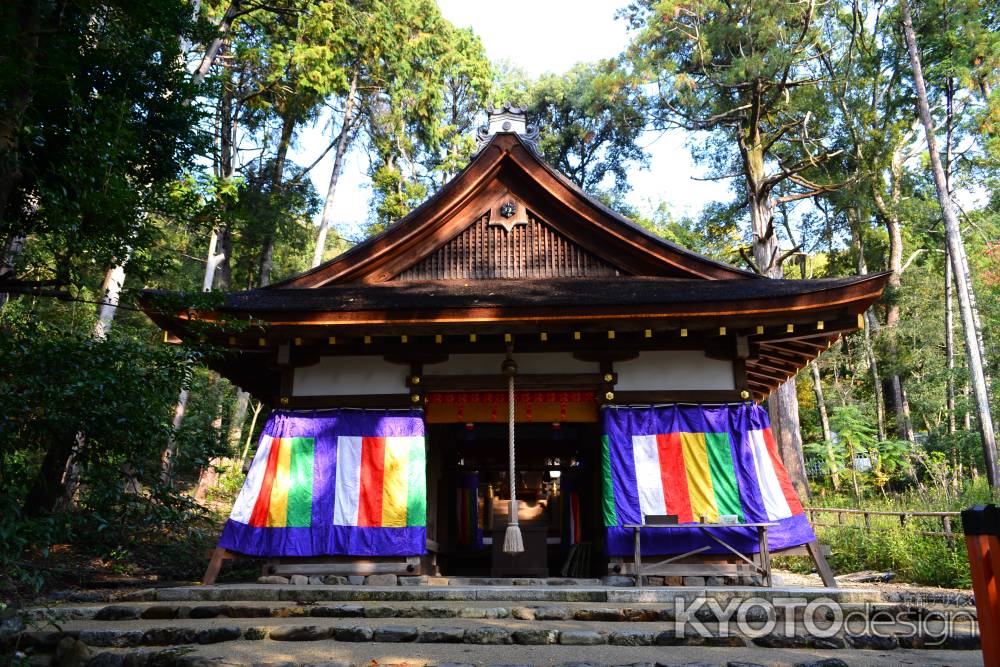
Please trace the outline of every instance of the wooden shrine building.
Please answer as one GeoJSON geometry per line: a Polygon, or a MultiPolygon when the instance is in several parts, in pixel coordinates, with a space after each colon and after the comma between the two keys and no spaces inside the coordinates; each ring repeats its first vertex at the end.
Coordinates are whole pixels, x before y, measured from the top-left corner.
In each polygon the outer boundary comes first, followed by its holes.
{"type": "Polygon", "coordinates": [[[203,338],[228,351],[207,361],[214,370],[275,409],[301,411],[341,408],[422,408],[426,425],[426,523],[428,548],[445,574],[489,571],[494,513],[502,513],[507,468],[507,385],[500,366],[509,353],[516,361],[517,472],[528,550],[532,551],[531,521],[542,527],[537,541],[549,556],[514,573],[558,573],[568,542],[592,543],[590,570],[597,572],[608,563],[601,550],[600,408],[605,405],[760,402],[843,335],[863,326],[862,314],[884,291],[886,274],[819,280],[771,280],[728,266],[658,238],[589,196],[540,157],[532,141],[538,135],[517,109],[495,110],[480,135],[481,148],[469,165],[434,195],[393,226],[314,269],[260,289],[227,293],[221,307],[162,309],[157,293],[147,292],[143,300],[149,316],[174,339],[203,338]],[[462,507],[469,471],[475,471],[475,506],[462,507]]]}

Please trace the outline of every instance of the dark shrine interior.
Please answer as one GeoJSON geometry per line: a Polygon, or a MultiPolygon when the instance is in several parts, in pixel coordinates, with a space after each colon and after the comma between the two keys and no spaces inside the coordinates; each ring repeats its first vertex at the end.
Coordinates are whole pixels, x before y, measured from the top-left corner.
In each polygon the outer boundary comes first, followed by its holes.
{"type": "Polygon", "coordinates": [[[503,536],[508,523],[510,491],[507,424],[477,423],[473,424],[437,424],[428,426],[428,488],[437,500],[433,518],[440,547],[439,564],[443,574],[455,576],[561,576],[590,577],[606,571],[607,560],[602,556],[603,528],[600,515],[601,473],[600,431],[597,423],[518,423],[515,431],[518,514],[526,552],[515,556],[502,553],[503,536]]]}

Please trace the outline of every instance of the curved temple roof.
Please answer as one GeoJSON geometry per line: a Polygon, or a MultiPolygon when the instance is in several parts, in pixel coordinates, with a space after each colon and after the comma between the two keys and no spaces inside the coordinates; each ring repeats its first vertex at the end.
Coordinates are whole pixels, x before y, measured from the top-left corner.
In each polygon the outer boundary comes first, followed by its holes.
{"type": "Polygon", "coordinates": [[[517,133],[494,134],[467,167],[428,200],[390,228],[316,268],[260,289],[225,294],[219,304],[210,308],[179,308],[177,303],[199,303],[182,295],[145,292],[142,303],[149,316],[167,331],[181,338],[205,337],[233,352],[226,360],[209,362],[227,377],[261,397],[274,400],[279,392],[281,348],[286,361],[291,340],[308,359],[332,353],[384,354],[400,358],[426,344],[448,342],[447,349],[458,350],[471,332],[501,351],[508,335],[546,332],[552,336],[546,350],[561,345],[578,351],[579,331],[586,331],[590,352],[608,354],[608,339],[595,333],[618,331],[618,341],[635,349],[656,349],[656,345],[693,347],[745,360],[747,387],[758,401],[820,354],[841,335],[863,326],[860,314],[882,295],[889,274],[818,280],[772,280],[717,262],[657,237],[592,198],[547,163],[517,133]],[[412,343],[404,349],[397,343],[409,337],[412,343]],[[208,334],[199,323],[213,323],[208,334]],[[336,352],[325,345],[336,338],[336,352]]]}

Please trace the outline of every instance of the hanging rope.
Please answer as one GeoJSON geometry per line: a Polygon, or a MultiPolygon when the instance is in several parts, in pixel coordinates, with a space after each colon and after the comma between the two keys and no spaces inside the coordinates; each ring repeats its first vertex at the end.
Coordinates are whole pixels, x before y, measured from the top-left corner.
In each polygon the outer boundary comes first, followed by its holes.
{"type": "Polygon", "coordinates": [[[508,428],[510,499],[509,520],[504,539],[503,550],[506,553],[516,554],[524,551],[523,539],[520,530],[516,494],[515,439],[515,401],[514,378],[517,371],[517,365],[511,357],[511,346],[508,346],[507,356],[502,365],[502,371],[508,380],[508,428]]]}

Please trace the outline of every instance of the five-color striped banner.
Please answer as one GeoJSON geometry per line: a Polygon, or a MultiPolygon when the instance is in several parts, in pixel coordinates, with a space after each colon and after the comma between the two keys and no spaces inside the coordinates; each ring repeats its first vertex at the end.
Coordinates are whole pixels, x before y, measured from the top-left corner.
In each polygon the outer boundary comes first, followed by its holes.
{"type": "MultiPolygon", "coordinates": [[[[630,555],[633,548],[631,530],[623,526],[645,524],[648,515],[674,515],[678,523],[719,522],[722,516],[736,517],[737,522],[777,522],[770,531],[771,545],[778,549],[815,540],[779,455],[763,408],[748,403],[716,406],[665,406],[649,408],[607,408],[604,412],[605,434],[602,445],[604,519],[608,532],[609,555],[630,555]]],[[[698,531],[643,529],[643,550],[647,553],[682,553],[692,547],[708,545],[698,531]]],[[[755,532],[748,529],[724,529],[747,550],[754,551],[755,532]]]]}
{"type": "Polygon", "coordinates": [[[258,556],[302,556],[325,555],[390,556],[423,554],[426,549],[425,451],[423,417],[418,411],[399,412],[359,410],[339,410],[319,413],[274,412],[267,422],[243,487],[224,528],[220,545],[232,551],[258,556]]]}

